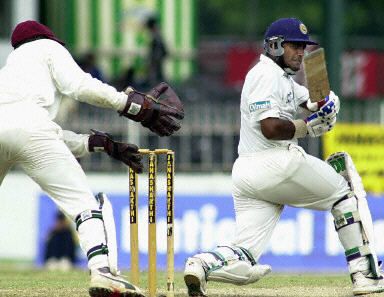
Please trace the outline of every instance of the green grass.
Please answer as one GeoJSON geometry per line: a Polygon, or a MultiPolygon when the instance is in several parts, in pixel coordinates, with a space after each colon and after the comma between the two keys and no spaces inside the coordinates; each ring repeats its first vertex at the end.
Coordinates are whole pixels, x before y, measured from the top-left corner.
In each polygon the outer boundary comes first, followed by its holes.
{"type": "MultiPolygon", "coordinates": [[[[306,296],[352,296],[352,290],[350,281],[347,274],[340,275],[316,274],[281,274],[274,273],[259,282],[251,285],[238,287],[229,284],[213,283],[208,283],[208,296],[227,296],[231,297],[240,296],[253,296],[257,297],[280,296],[289,296],[293,297],[306,296]]],[[[28,296],[73,297],[88,296],[87,289],[88,281],[89,277],[87,272],[82,270],[76,270],[69,272],[55,272],[38,269],[34,269],[0,263],[0,297],[28,296]]],[[[184,286],[182,275],[180,272],[175,275],[175,296],[187,296],[187,292],[184,286]]],[[[165,294],[165,287],[166,277],[165,273],[159,273],[158,279],[159,294],[165,294]]],[[[144,272],[141,276],[140,287],[146,288],[146,275],[144,272]]],[[[384,294],[369,295],[372,296],[384,296],[384,294]]]]}

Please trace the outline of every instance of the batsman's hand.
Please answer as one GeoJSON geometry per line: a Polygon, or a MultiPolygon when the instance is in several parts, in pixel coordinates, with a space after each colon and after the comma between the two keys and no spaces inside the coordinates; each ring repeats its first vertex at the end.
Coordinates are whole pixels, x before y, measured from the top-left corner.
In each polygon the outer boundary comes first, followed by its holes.
{"type": "Polygon", "coordinates": [[[336,123],[336,114],[331,117],[323,117],[319,115],[319,112],[315,112],[305,119],[304,122],[306,123],[309,136],[314,137],[318,137],[322,135],[327,132],[331,131],[336,123]]]}
{"type": "Polygon", "coordinates": [[[128,96],[126,104],[123,110],[119,112],[119,114],[141,123],[141,124],[160,136],[170,136],[176,131],[180,129],[181,125],[180,120],[184,119],[184,111],[183,106],[178,96],[172,88],[167,83],[163,82],[156,86],[147,93],[141,93],[130,87],[127,88],[125,92],[128,96]]]}
{"type": "Polygon", "coordinates": [[[135,172],[140,173],[143,171],[142,155],[138,151],[138,147],[134,144],[125,143],[114,141],[112,136],[109,134],[101,131],[97,131],[92,129],[91,132],[93,133],[89,136],[88,143],[88,148],[90,152],[101,151],[106,153],[113,158],[122,162],[134,170],[135,172]]]}
{"type": "Polygon", "coordinates": [[[321,117],[326,118],[332,118],[338,114],[340,109],[340,101],[338,96],[332,91],[330,91],[330,94],[323,100],[319,102],[319,106],[320,108],[318,112],[321,117]]]}
{"type": "Polygon", "coordinates": [[[330,94],[322,100],[318,102],[311,102],[310,99],[306,102],[307,109],[313,112],[319,112],[320,116],[327,117],[332,117],[334,113],[335,114],[339,114],[338,113],[340,109],[340,101],[338,96],[332,91],[330,91],[330,94]]]}
{"type": "Polygon", "coordinates": [[[318,111],[314,112],[308,117],[304,120],[307,125],[308,134],[312,137],[316,137],[320,136],[329,131],[333,128],[336,123],[338,113],[340,109],[340,101],[338,96],[332,91],[330,91],[330,94],[323,100],[316,103],[318,106],[318,111]]]}

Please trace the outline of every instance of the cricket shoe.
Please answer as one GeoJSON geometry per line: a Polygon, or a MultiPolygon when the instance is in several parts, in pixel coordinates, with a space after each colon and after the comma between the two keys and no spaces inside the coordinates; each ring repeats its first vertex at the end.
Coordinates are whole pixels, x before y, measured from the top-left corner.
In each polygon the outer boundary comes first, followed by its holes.
{"type": "Polygon", "coordinates": [[[362,272],[357,272],[353,274],[352,275],[353,289],[353,293],[355,296],[358,295],[362,295],[376,293],[384,292],[384,279],[382,275],[378,278],[374,278],[370,276],[370,274],[366,275],[362,272]]]}
{"type": "Polygon", "coordinates": [[[102,268],[91,270],[91,278],[89,290],[89,295],[92,297],[145,297],[138,287],[133,285],[122,277],[111,274],[109,267],[102,267],[102,268]]]}
{"type": "Polygon", "coordinates": [[[186,285],[188,289],[188,296],[202,297],[206,297],[206,273],[203,267],[202,261],[200,259],[191,257],[187,259],[184,272],[184,280],[186,285]]]}

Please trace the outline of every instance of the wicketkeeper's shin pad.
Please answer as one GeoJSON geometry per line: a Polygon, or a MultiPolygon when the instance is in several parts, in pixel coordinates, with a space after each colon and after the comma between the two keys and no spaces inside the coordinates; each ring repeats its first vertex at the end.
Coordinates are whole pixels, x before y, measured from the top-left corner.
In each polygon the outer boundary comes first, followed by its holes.
{"type": "Polygon", "coordinates": [[[102,213],[104,225],[104,230],[107,244],[108,248],[108,260],[110,269],[112,274],[117,275],[119,274],[118,265],[117,245],[116,234],[116,230],[112,206],[106,194],[102,193],[97,193],[96,198],[100,204],[100,206],[102,213]]]}

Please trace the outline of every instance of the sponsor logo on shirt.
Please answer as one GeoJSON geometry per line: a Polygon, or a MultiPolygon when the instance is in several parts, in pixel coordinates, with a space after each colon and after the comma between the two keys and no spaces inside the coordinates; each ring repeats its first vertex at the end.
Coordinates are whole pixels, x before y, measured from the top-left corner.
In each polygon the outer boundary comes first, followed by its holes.
{"type": "Polygon", "coordinates": [[[258,101],[260,102],[255,102],[249,105],[249,108],[250,112],[255,112],[256,110],[265,109],[270,109],[271,107],[271,102],[269,101],[258,101]]]}

